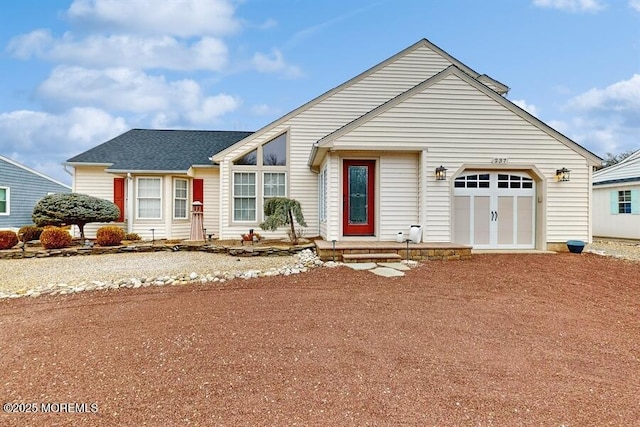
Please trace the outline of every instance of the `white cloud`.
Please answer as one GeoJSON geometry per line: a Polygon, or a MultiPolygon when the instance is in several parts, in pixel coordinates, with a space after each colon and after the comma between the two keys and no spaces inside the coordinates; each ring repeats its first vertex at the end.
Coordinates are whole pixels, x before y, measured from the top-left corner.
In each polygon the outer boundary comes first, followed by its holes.
{"type": "Polygon", "coordinates": [[[91,28],[142,34],[169,34],[181,37],[189,37],[205,35],[226,35],[236,33],[241,27],[240,21],[234,17],[235,10],[233,2],[228,0],[172,0],[168,1],[118,0],[75,0],[66,12],[72,22],[91,28]]]}
{"type": "Polygon", "coordinates": [[[597,12],[605,8],[605,4],[599,0],[533,0],[533,5],[540,7],[551,8],[573,12],[597,12]]]}
{"type": "Polygon", "coordinates": [[[576,115],[569,123],[565,123],[568,135],[577,141],[598,154],[603,155],[608,152],[615,153],[630,150],[637,150],[640,146],[640,75],[636,74],[629,79],[614,83],[604,88],[593,88],[571,99],[566,105],[566,109],[576,115]]]}
{"type": "Polygon", "coordinates": [[[168,126],[172,122],[176,122],[183,118],[195,124],[211,122],[216,118],[239,107],[241,103],[240,99],[229,95],[222,94],[208,97],[196,81],[189,79],[167,81],[163,75],[153,76],[140,71],[123,68],[110,68],[101,70],[62,66],[54,69],[48,79],[39,86],[38,93],[46,104],[67,107],[78,105],[93,106],[109,110],[146,115],[150,114],[155,115],[154,121],[168,126]]]}
{"type": "Polygon", "coordinates": [[[38,29],[26,34],[14,37],[9,42],[7,46],[7,51],[11,53],[18,58],[23,59],[28,59],[33,56],[40,57],[45,55],[45,51],[52,45],[54,41],[50,31],[45,29],[38,29]]]}
{"type": "Polygon", "coordinates": [[[14,111],[0,114],[0,133],[4,136],[0,141],[0,152],[5,153],[11,158],[47,175],[66,183],[70,182],[69,176],[65,173],[61,165],[67,159],[111,138],[125,131],[129,128],[124,119],[120,117],[115,117],[104,111],[94,108],[73,108],[61,114],[57,115],[37,111],[23,110],[14,111]]]}
{"type": "Polygon", "coordinates": [[[640,116],[640,74],[636,74],[628,80],[621,81],[610,85],[603,89],[594,88],[570,100],[568,106],[571,108],[583,111],[606,110],[612,112],[631,112],[640,116]]]}
{"type": "Polygon", "coordinates": [[[629,6],[633,9],[639,12],[640,12],[640,0],[629,0],[629,6]]]}
{"type": "Polygon", "coordinates": [[[199,108],[188,112],[187,117],[191,123],[196,124],[209,125],[219,117],[224,114],[235,110],[240,107],[242,101],[237,97],[224,94],[220,94],[215,96],[206,98],[200,103],[199,108]]]}
{"type": "Polygon", "coordinates": [[[257,71],[267,73],[279,73],[288,78],[296,78],[301,76],[302,74],[301,70],[295,66],[287,64],[284,60],[282,53],[278,50],[274,49],[271,56],[261,53],[255,53],[253,57],[252,62],[257,71]]]}
{"type": "Polygon", "coordinates": [[[226,66],[228,59],[228,51],[226,45],[219,39],[208,36],[191,43],[181,42],[170,36],[142,37],[127,35],[117,35],[107,36],[97,35],[78,40],[68,33],[60,39],[54,40],[49,32],[44,30],[39,30],[17,37],[11,40],[8,46],[9,52],[22,59],[37,57],[61,63],[70,63],[90,67],[123,67],[143,69],[156,68],[175,70],[204,70],[219,71],[226,66]]]}
{"type": "Polygon", "coordinates": [[[536,106],[532,104],[528,104],[525,100],[512,100],[511,102],[526,111],[532,115],[537,116],[538,112],[536,106]]]}

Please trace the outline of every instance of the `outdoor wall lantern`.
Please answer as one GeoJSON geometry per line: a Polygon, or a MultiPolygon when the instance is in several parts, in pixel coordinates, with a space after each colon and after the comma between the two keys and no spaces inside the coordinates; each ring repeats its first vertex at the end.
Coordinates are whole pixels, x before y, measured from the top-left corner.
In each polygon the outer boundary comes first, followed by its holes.
{"type": "Polygon", "coordinates": [[[572,172],[564,167],[562,169],[556,170],[556,178],[558,182],[563,182],[570,181],[570,172],[572,172]]]}
{"type": "Polygon", "coordinates": [[[446,171],[448,170],[441,165],[435,169],[435,174],[436,180],[445,180],[446,178],[446,171]]]}

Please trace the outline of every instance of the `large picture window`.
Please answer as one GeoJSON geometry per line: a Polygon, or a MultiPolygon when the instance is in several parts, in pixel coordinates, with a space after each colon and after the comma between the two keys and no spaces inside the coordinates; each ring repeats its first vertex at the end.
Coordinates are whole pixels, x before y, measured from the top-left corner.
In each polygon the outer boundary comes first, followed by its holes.
{"type": "Polygon", "coordinates": [[[9,215],[9,188],[5,187],[0,187],[0,215],[9,215]]]}
{"type": "Polygon", "coordinates": [[[256,173],[252,172],[234,172],[233,195],[233,217],[234,221],[256,221],[256,173]]]}
{"type": "Polygon", "coordinates": [[[262,146],[262,150],[263,166],[286,166],[287,163],[286,158],[286,134],[283,134],[278,137],[270,141],[262,146]]]}
{"type": "Polygon", "coordinates": [[[141,219],[161,219],[161,178],[137,178],[137,216],[141,219]]]}
{"type": "Polygon", "coordinates": [[[188,180],[184,179],[174,179],[174,199],[173,203],[174,209],[174,219],[188,219],[188,180]]]}
{"type": "Polygon", "coordinates": [[[287,134],[283,133],[235,159],[233,163],[233,197],[232,220],[240,222],[256,222],[259,218],[258,212],[262,212],[266,200],[275,197],[287,197],[288,190],[287,185],[287,134]]]}

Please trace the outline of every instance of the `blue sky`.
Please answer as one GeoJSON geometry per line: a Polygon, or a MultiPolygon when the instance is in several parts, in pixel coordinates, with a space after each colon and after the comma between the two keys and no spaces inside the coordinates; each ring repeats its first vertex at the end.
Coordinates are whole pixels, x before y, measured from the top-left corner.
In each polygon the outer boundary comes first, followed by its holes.
{"type": "Polygon", "coordinates": [[[508,98],[599,156],[640,148],[640,0],[322,0],[21,0],[1,3],[0,18],[0,153],[68,184],[72,181],[60,164],[67,159],[132,128],[239,130],[256,130],[425,37],[479,73],[487,74],[510,87],[508,98]]]}

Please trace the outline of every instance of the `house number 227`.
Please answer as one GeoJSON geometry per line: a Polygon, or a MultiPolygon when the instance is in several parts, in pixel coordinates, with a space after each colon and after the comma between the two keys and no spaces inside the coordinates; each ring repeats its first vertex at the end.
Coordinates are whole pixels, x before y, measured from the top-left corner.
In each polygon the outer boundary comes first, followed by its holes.
{"type": "Polygon", "coordinates": [[[494,158],[492,158],[491,163],[494,164],[504,164],[508,163],[508,158],[496,157],[494,158]]]}

